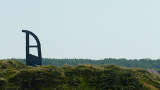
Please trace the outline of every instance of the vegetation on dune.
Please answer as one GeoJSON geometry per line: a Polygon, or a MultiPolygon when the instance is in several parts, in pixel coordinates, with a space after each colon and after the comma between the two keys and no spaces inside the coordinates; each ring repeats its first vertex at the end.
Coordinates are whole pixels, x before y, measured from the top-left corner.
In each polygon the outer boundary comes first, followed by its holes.
{"type": "Polygon", "coordinates": [[[101,66],[91,65],[82,65],[74,66],[64,65],[63,67],[59,67],[50,65],[51,66],[46,66],[32,67],[26,66],[16,61],[12,60],[4,60],[0,61],[0,88],[19,88],[29,90],[160,90],[160,80],[159,76],[155,75],[152,74],[143,69],[121,67],[113,65],[105,65],[101,66]]]}

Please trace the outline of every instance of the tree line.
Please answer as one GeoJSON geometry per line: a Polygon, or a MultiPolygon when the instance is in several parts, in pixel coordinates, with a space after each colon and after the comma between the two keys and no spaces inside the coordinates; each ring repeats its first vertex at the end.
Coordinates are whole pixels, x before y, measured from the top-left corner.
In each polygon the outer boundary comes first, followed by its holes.
{"type": "MultiPolygon", "coordinates": [[[[110,64],[122,66],[129,67],[145,68],[146,69],[151,68],[156,69],[160,69],[160,59],[152,60],[154,59],[127,59],[123,58],[119,59],[111,58],[106,58],[102,60],[98,60],[86,59],[58,59],[44,58],[42,61],[43,65],[51,65],[60,66],[64,66],[65,64],[73,66],[76,66],[82,64],[86,64],[99,65],[103,65],[110,64]]],[[[16,60],[21,62],[25,64],[25,60],[23,59],[16,59],[16,60]]]]}

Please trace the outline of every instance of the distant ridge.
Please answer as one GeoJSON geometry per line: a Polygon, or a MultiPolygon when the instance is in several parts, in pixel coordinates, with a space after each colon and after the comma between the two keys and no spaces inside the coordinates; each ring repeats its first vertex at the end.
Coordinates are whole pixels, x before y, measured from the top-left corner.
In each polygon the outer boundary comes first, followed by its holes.
{"type": "MultiPolygon", "coordinates": [[[[154,59],[124,59],[126,58],[118,59],[111,58],[107,58],[105,59],[100,60],[84,59],[43,59],[42,62],[43,60],[42,64],[45,65],[51,65],[60,66],[64,66],[64,64],[66,64],[74,66],[81,64],[85,64],[100,65],[111,64],[116,65],[128,67],[135,67],[147,69],[154,69],[160,71],[160,59],[152,60],[154,59]]],[[[26,63],[24,62],[25,60],[23,59],[13,59],[16,60],[22,63],[26,63]]]]}

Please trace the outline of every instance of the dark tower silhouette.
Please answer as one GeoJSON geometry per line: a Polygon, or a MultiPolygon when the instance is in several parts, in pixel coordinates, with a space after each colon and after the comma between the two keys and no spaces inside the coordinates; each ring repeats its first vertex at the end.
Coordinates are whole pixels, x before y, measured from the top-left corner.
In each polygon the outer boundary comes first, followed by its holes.
{"type": "Polygon", "coordinates": [[[26,33],[26,65],[33,66],[43,65],[42,64],[42,60],[41,49],[41,45],[39,40],[37,36],[33,33],[27,30],[22,30],[22,32],[26,33]],[[30,48],[37,48],[38,52],[38,56],[37,56],[30,54],[30,48]],[[29,40],[30,36],[29,38],[30,35],[33,36],[33,37],[36,41],[37,45],[30,45],[30,38],[29,40]]]}

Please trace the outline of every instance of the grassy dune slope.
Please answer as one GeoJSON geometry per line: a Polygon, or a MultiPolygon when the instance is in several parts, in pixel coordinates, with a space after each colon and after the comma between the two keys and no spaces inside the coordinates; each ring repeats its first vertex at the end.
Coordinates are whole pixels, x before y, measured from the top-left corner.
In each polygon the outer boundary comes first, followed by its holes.
{"type": "Polygon", "coordinates": [[[32,67],[26,66],[20,63],[13,60],[4,60],[0,61],[0,88],[19,88],[29,90],[109,90],[107,89],[114,90],[160,90],[160,80],[159,76],[154,75],[142,69],[130,68],[121,67],[113,65],[96,66],[90,65],[79,65],[74,67],[72,66],[65,65],[64,67],[48,66],[32,67]]]}

